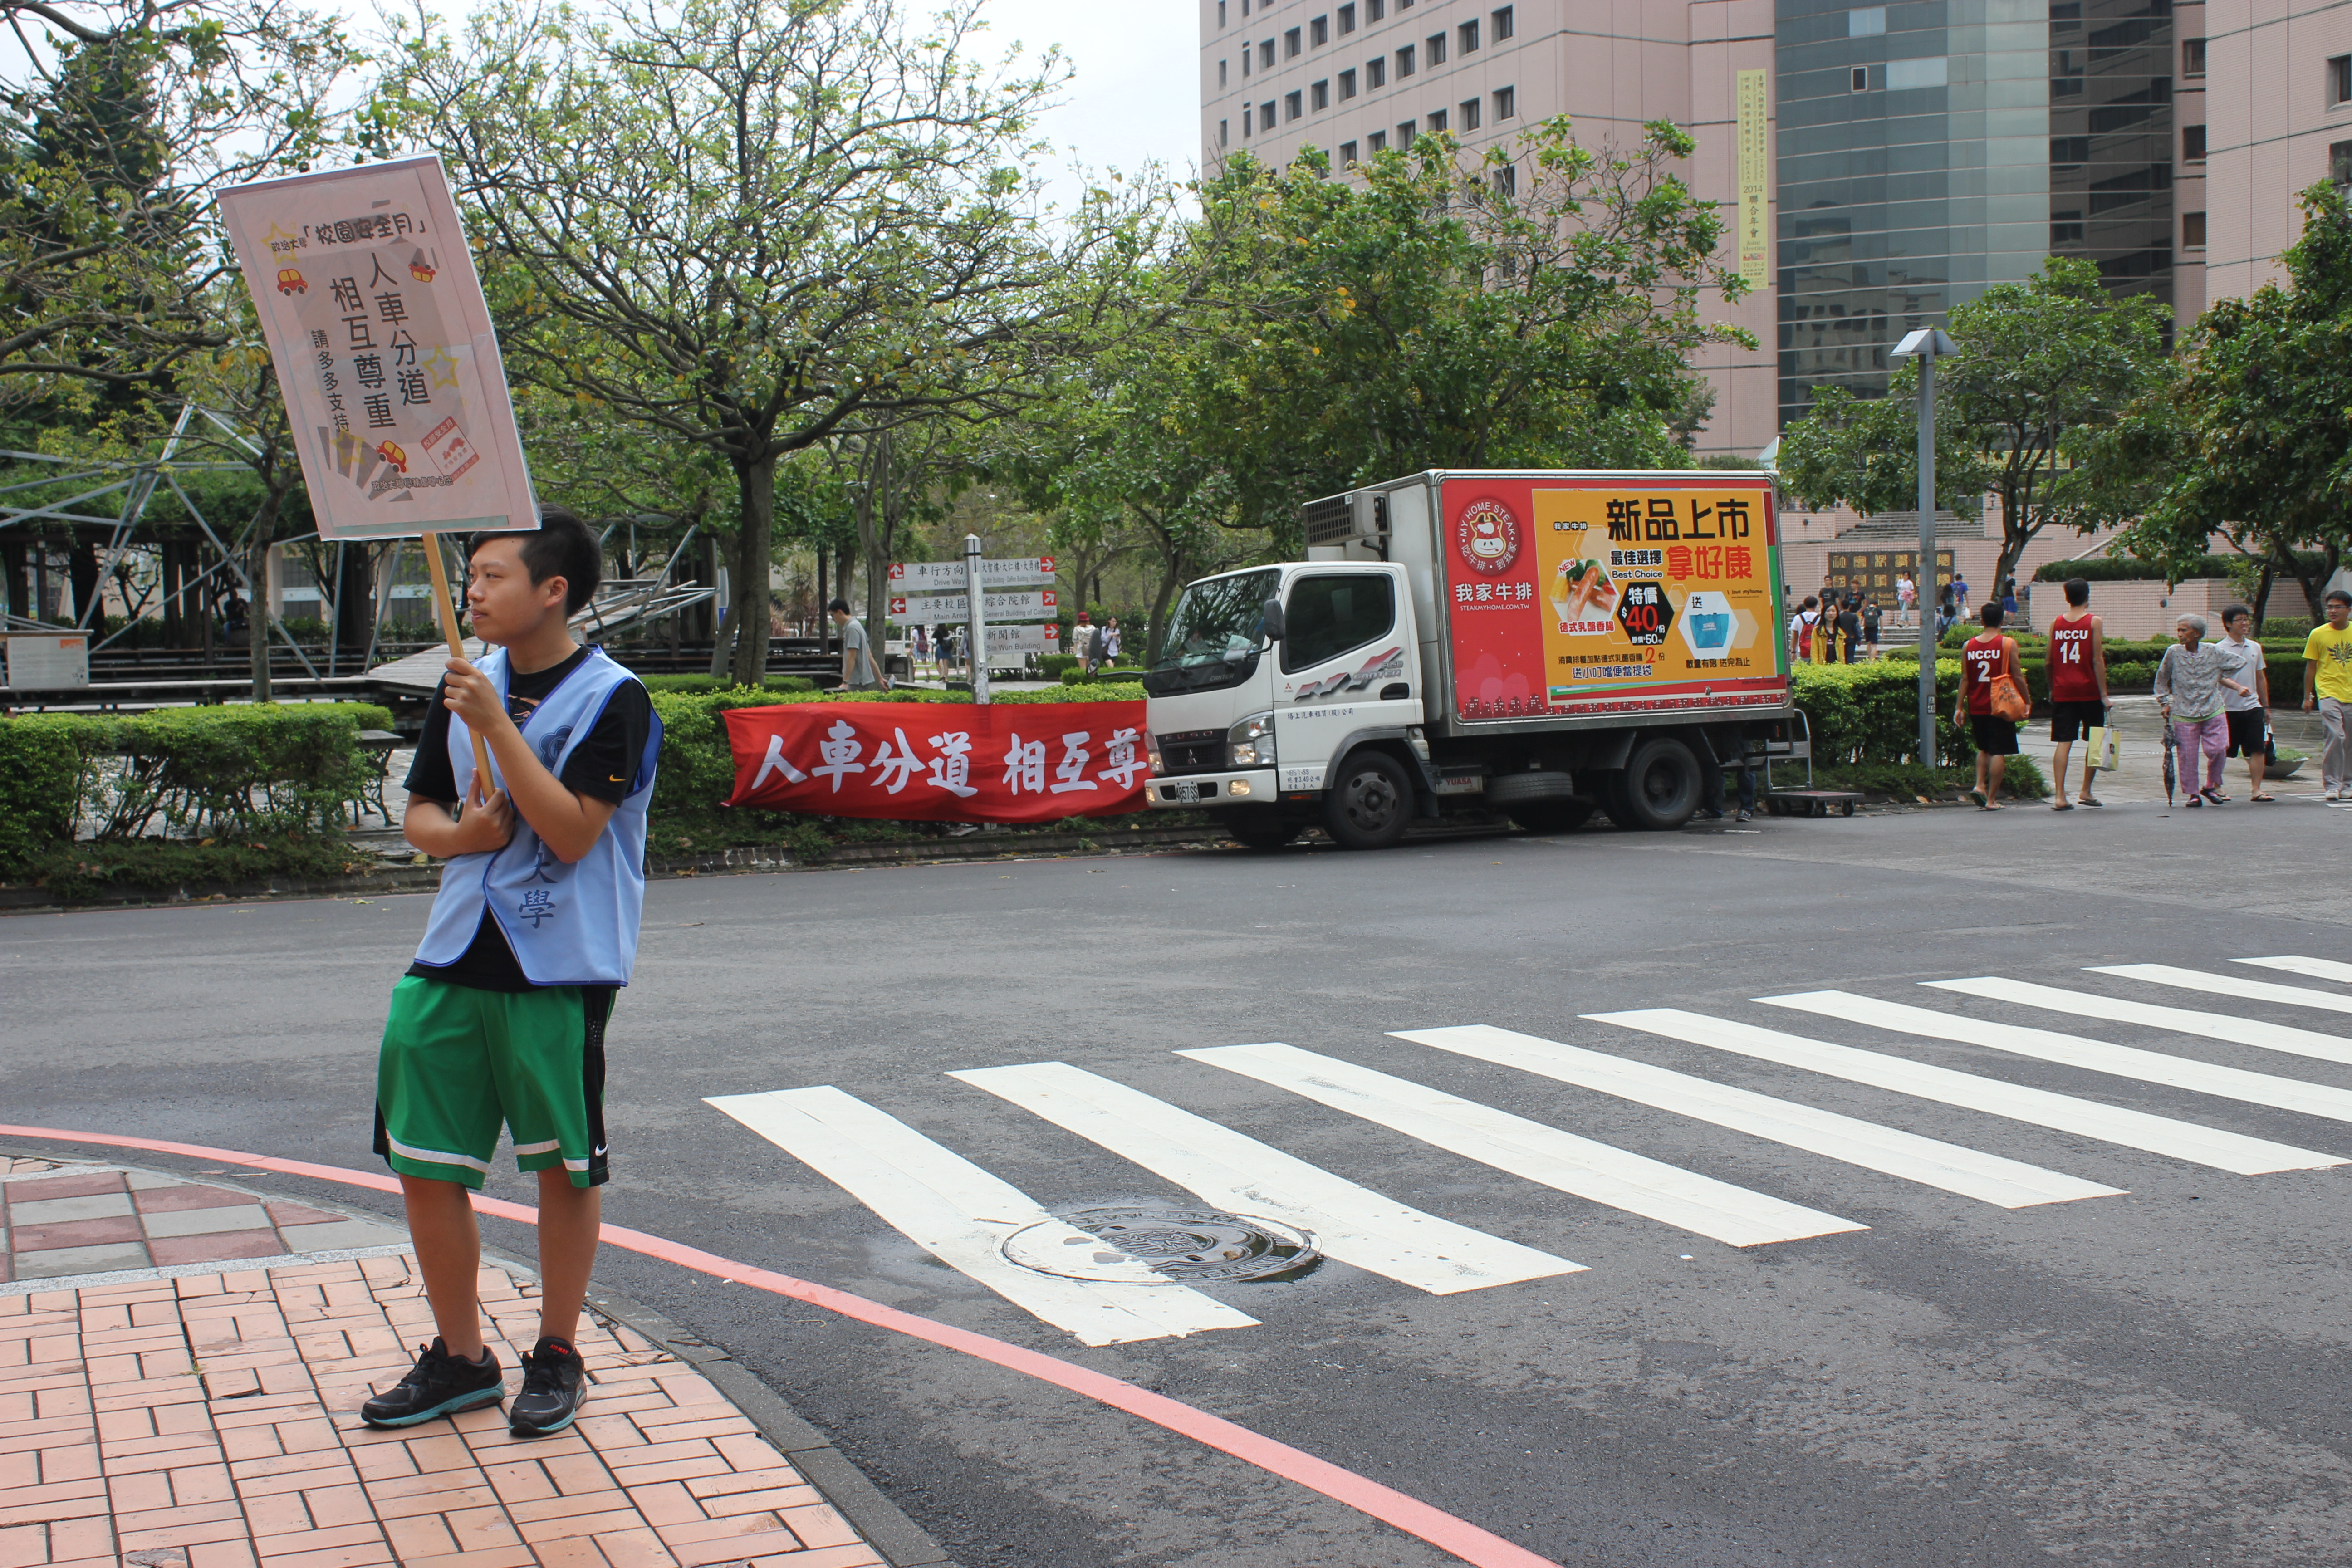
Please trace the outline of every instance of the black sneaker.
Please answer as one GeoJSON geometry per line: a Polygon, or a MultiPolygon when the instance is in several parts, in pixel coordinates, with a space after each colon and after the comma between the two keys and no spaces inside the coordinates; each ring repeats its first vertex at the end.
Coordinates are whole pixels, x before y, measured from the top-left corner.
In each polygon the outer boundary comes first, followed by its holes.
{"type": "Polygon", "coordinates": [[[549,1436],[562,1431],[572,1424],[585,1394],[584,1367],[575,1347],[558,1338],[542,1337],[531,1352],[522,1358],[523,1384],[509,1412],[511,1434],[520,1436],[549,1436]]]}
{"type": "Polygon", "coordinates": [[[494,1353],[486,1347],[482,1363],[449,1355],[444,1341],[437,1336],[429,1345],[420,1346],[421,1354],[413,1370],[394,1387],[364,1402],[360,1412],[363,1423],[379,1427],[404,1427],[467,1410],[499,1404],[504,1396],[503,1371],[494,1353]]]}

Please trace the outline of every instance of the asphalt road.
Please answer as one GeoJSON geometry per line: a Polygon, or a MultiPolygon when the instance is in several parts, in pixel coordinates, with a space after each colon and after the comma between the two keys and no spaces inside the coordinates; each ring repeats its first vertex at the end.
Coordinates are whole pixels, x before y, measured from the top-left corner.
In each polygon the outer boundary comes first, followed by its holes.
{"type": "MultiPolygon", "coordinates": [[[[613,1025],[611,1220],[845,1289],[1129,1377],[1399,1488],[1567,1564],[2336,1564],[2352,1552],[2351,1166],[2237,1174],[2208,1162],[1923,1098],[1914,1063],[2069,1095],[2078,1120],[2114,1106],[2252,1138],[2352,1157],[2343,1120],[1757,1001],[1829,987],[2015,1029],[2028,1026],[2352,1090],[2352,985],[2234,963],[2279,953],[2351,961],[2341,868],[2352,816],[2311,801],[2203,811],[1936,811],[1645,835],[1450,840],[1369,856],[1299,848],[665,881],[648,890],[643,959],[613,1025]],[[939,1261],[826,1177],[703,1100],[831,1084],[1056,1210],[1116,1201],[1202,1206],[1168,1179],[946,1072],[1053,1060],[1083,1067],[1445,1220],[1586,1266],[1583,1271],[1436,1295],[1339,1260],[1295,1280],[1210,1289],[1258,1324],[1092,1349],[939,1261]],[[1549,1186],[1176,1050],[1269,1040],[1373,1068],[1865,1228],[1743,1247],[1549,1186]],[[1481,1023],[1712,1079],[2126,1192],[2012,1208],[1389,1034],[1481,1023]],[[1585,1017],[1655,1007],[1864,1048],[1894,1089],[1585,1017]],[[2125,1016],[2129,1004],[2193,1008],[2348,1037],[2340,1061],[2316,1059],[2125,1016]],[[2339,1007],[2201,994],[2084,967],[2157,963],[2326,993],[2339,1007]],[[2116,999],[2071,1015],[1919,985],[1972,975],[2035,982],[2116,999]]],[[[763,1294],[609,1252],[599,1279],[728,1345],[970,1565],[1439,1564],[1444,1553],[1246,1465],[1019,1376],[763,1294]]],[[[163,1137],[367,1168],[373,1055],[386,993],[422,929],[424,898],[16,918],[0,922],[0,1121],[163,1137]]],[[[492,1242],[528,1254],[521,1228],[490,1221],[492,1242]]],[[[489,1190],[529,1198],[506,1169],[489,1190]]]]}

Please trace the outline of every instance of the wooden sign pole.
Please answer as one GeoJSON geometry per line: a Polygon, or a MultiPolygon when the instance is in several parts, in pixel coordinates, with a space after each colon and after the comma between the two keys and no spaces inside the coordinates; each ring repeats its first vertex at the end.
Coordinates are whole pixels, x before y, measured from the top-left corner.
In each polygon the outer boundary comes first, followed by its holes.
{"type": "MultiPolygon", "coordinates": [[[[420,536],[429,569],[438,617],[452,659],[465,658],[463,644],[438,533],[427,532],[420,536]]],[[[470,731],[477,768],[477,784],[468,797],[477,802],[486,801],[492,786],[490,764],[485,741],[478,731],[470,731]]]]}

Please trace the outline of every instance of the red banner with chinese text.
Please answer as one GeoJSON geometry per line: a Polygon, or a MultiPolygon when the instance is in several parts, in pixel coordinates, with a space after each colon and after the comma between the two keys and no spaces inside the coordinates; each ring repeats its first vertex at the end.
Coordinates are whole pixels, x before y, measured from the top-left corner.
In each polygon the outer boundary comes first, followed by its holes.
{"type": "Polygon", "coordinates": [[[979,704],[827,702],[736,709],[724,712],[735,768],[735,784],[727,805],[819,815],[905,820],[1029,823],[1123,814],[1146,809],[1149,767],[1144,737],[1144,702],[979,704]]]}

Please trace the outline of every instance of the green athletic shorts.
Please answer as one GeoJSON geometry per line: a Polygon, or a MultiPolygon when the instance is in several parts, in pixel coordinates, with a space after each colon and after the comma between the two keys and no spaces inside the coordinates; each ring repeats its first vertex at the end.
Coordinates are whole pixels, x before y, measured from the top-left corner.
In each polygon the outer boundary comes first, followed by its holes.
{"type": "Polygon", "coordinates": [[[576,1188],[603,1184],[608,1178],[603,1115],[604,1031],[614,994],[610,987],[551,986],[518,993],[485,990],[410,974],[395,984],[380,1055],[375,1149],[400,1173],[482,1187],[504,1123],[511,1131],[519,1168],[527,1173],[562,1165],[576,1188]]]}

